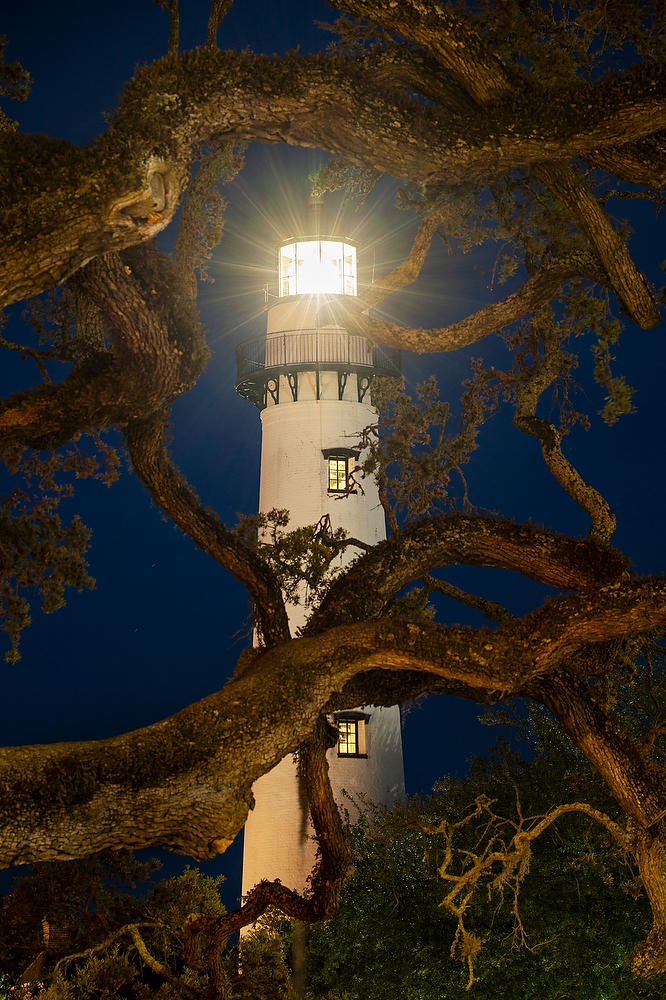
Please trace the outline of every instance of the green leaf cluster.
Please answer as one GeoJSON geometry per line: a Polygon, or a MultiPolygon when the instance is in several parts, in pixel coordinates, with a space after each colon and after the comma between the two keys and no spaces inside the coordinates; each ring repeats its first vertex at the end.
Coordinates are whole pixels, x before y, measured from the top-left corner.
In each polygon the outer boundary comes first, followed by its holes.
{"type": "Polygon", "coordinates": [[[118,477],[119,456],[114,448],[95,434],[88,442],[76,440],[67,448],[52,452],[20,451],[5,450],[3,457],[18,482],[12,491],[0,499],[0,535],[3,541],[0,556],[0,627],[11,643],[4,659],[12,664],[20,659],[19,646],[21,631],[30,624],[31,606],[35,594],[40,600],[44,613],[51,613],[64,606],[67,588],[93,588],[95,582],[88,572],[86,557],[90,533],[77,514],[67,523],[60,517],[59,504],[74,494],[73,479],[95,478],[110,486],[118,477]]]}
{"type": "Polygon", "coordinates": [[[265,513],[242,516],[234,530],[248,546],[257,550],[269,564],[276,576],[286,601],[296,605],[301,604],[308,608],[313,607],[333,578],[343,567],[338,558],[346,546],[347,532],[342,528],[332,529],[329,517],[325,516],[316,524],[289,530],[290,512],[283,509],[274,509],[265,513]]]}

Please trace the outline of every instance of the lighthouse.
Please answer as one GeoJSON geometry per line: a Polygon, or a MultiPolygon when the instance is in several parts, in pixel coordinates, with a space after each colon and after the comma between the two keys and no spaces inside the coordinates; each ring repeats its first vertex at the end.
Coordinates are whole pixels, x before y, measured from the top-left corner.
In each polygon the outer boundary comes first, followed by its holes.
{"type": "MultiPolygon", "coordinates": [[[[376,376],[397,377],[400,373],[399,352],[381,348],[345,327],[352,298],[358,293],[357,243],[341,236],[320,236],[287,238],[277,249],[277,293],[267,294],[266,333],[238,346],[236,390],[260,410],[262,431],[259,511],[286,509],[291,513],[288,530],[315,524],[328,515],[332,529],[344,528],[348,535],[372,545],[386,538],[385,519],[374,481],[364,479],[360,490],[351,476],[360,456],[359,444],[363,429],[377,422],[377,412],[372,403],[372,383],[376,376]]],[[[245,822],[242,889],[243,897],[262,879],[279,879],[288,887],[301,892],[314,865],[316,847],[299,784],[297,761],[290,755],[253,785],[255,805],[245,822]]],[[[364,706],[333,714],[331,720],[338,730],[338,744],[328,752],[329,774],[336,803],[354,817],[365,803],[390,804],[405,795],[399,707],[364,706]]],[[[305,623],[308,611],[303,601],[287,607],[292,636],[305,623]]],[[[339,565],[349,562],[358,552],[348,546],[339,565]]]]}

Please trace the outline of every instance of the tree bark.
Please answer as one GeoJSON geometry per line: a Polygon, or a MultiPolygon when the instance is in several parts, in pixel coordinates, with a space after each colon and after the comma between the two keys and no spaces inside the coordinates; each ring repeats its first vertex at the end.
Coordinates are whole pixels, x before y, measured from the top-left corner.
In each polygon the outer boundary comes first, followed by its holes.
{"type": "Polygon", "coordinates": [[[530,694],[548,707],[564,730],[594,766],[625,813],[633,818],[640,828],[645,830],[659,822],[666,813],[666,792],[663,769],[652,760],[637,740],[631,738],[619,717],[604,710],[588,683],[569,669],[526,686],[530,694]]]}
{"type": "MultiPolygon", "coordinates": [[[[574,277],[585,277],[597,281],[606,279],[591,254],[571,253],[563,259],[556,260],[538,270],[536,274],[528,278],[520,288],[500,301],[486,306],[462,320],[442,328],[430,329],[411,328],[385,322],[374,317],[360,316],[356,319],[360,330],[374,341],[385,345],[420,353],[449,352],[469,346],[513,323],[551,301],[565,282],[574,277]]],[[[359,308],[381,300],[382,294],[388,294],[403,286],[402,277],[413,280],[415,267],[400,271],[378,281],[360,298],[359,308]]]]}
{"type": "Polygon", "coordinates": [[[308,738],[330,700],[357,676],[373,670],[425,675],[442,691],[442,681],[478,690],[480,698],[529,693],[547,703],[604,776],[614,777],[614,793],[628,813],[650,826],[664,811],[663,781],[651,784],[652,772],[641,765],[642,758],[616,738],[573,684],[538,688],[539,683],[582,647],[657,629],[666,624],[666,582],[650,579],[553,601],[523,621],[495,630],[457,628],[392,619],[337,626],[317,636],[290,641],[265,652],[248,653],[241,672],[224,689],[164,721],[128,734],[97,742],[3,749],[0,753],[0,785],[4,790],[0,813],[0,866],[77,857],[105,849],[158,845],[197,857],[209,857],[225,849],[243,824],[251,801],[250,784],[308,738]]]}
{"type": "Polygon", "coordinates": [[[507,520],[457,514],[446,514],[418,522],[362,555],[343,577],[333,583],[306,625],[304,635],[314,635],[326,628],[349,621],[379,617],[396,594],[411,582],[438,567],[461,564],[510,569],[552,587],[564,590],[598,586],[620,579],[627,573],[627,560],[616,551],[593,541],[560,536],[532,525],[516,525],[507,520]]]}
{"type": "Polygon", "coordinates": [[[652,327],[660,321],[660,313],[655,295],[644,275],[639,271],[630,256],[624,241],[614,230],[608,218],[595,197],[579,176],[566,163],[546,162],[535,166],[534,171],[562,201],[589,239],[609,276],[609,280],[629,318],[645,329],[652,327]]]}
{"type": "MultiPolygon", "coordinates": [[[[590,155],[658,133],[666,128],[666,67],[659,65],[628,70],[624,77],[587,84],[584,91],[513,95],[512,101],[484,105],[474,118],[430,104],[418,105],[403,100],[400,80],[394,91],[387,82],[387,57],[380,52],[347,59],[336,56],[278,58],[205,49],[165,59],[136,73],[105,135],[82,151],[38,137],[5,132],[0,149],[0,168],[6,172],[6,209],[0,246],[0,307],[59,284],[96,255],[142,242],[161,231],[171,220],[187,183],[189,167],[201,144],[213,138],[232,142],[250,140],[320,147],[352,163],[422,183],[487,181],[517,167],[590,155]],[[11,177],[21,175],[20,195],[14,196],[11,177]]],[[[649,323],[650,306],[643,309],[649,323]]]]}
{"type": "Polygon", "coordinates": [[[637,862],[641,880],[647,892],[653,915],[653,923],[646,939],[637,946],[630,959],[630,967],[635,974],[644,977],[649,977],[666,972],[666,847],[662,823],[660,831],[641,831],[637,833],[633,852],[637,862]]]}

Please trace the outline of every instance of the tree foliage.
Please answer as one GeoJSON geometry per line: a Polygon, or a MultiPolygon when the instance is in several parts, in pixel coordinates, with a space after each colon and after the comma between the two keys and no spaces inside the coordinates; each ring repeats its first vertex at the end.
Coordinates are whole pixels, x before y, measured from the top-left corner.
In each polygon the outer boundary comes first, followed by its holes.
{"type": "Polygon", "coordinates": [[[499,859],[518,825],[535,826],[565,795],[612,813],[613,805],[588,763],[546,714],[533,710],[529,719],[512,717],[530,746],[499,740],[487,758],[472,758],[466,777],[442,777],[427,798],[410,803],[405,811],[370,813],[352,829],[352,873],[344,886],[339,913],[311,929],[308,947],[311,998],[355,1000],[365,995],[381,1000],[397,995],[422,1000],[470,996],[468,962],[473,970],[473,997],[487,997],[515,993],[528,998],[583,995],[591,998],[660,997],[662,984],[642,982],[630,974],[625,959],[632,940],[649,923],[649,911],[633,866],[605,830],[582,812],[565,813],[534,840],[529,851],[513,869],[499,859]],[[457,919],[442,902],[460,879],[493,851],[497,857],[467,905],[465,935],[457,933],[457,919]]]}
{"type": "MultiPolygon", "coordinates": [[[[215,38],[229,3],[212,3],[204,48],[180,52],[177,2],[165,3],[171,26],[168,53],[129,80],[104,133],[84,148],[6,127],[0,136],[2,302],[9,304],[67,285],[40,338],[0,344],[35,361],[40,381],[0,402],[0,451],[9,468],[38,481],[35,497],[20,485],[3,504],[2,607],[13,653],[35,587],[48,611],[57,608],[67,587],[88,586],[84,528],[76,521],[65,527],[56,514],[62,473],[112,478],[116,457],[99,442],[109,428],[120,431],[135,473],[161,512],[244,585],[253,600],[261,646],[241,659],[227,686],[158,724],[108,740],[0,750],[0,857],[4,865],[86,855],[114,847],[159,845],[209,858],[230,844],[251,806],[251,782],[298,749],[321,854],[308,893],[299,896],[277,883],[261,883],[235,914],[193,913],[183,929],[183,961],[194,970],[203,947],[211,990],[224,991],[220,950],[229,935],[273,905],[295,919],[314,922],[334,912],[349,855],[326,774],[327,713],[351,704],[395,704],[429,692],[444,692],[488,704],[516,697],[548,710],[603,783],[610,803],[593,816],[632,860],[650,901],[654,923],[631,957],[633,972],[646,978],[666,971],[666,857],[662,706],[649,663],[666,620],[666,583],[631,572],[630,555],[612,547],[617,520],[609,502],[573,463],[564,444],[573,427],[593,420],[576,393],[576,369],[589,354],[602,397],[594,406],[611,425],[632,409],[632,394],[612,358],[621,326],[652,328],[660,319],[659,297],[632,257],[629,230],[611,214],[632,199],[661,209],[666,160],[666,72],[663,3],[519,3],[339,0],[336,39],[326,54],[269,56],[218,49],[215,38]],[[171,404],[196,384],[209,356],[196,308],[196,278],[221,231],[222,198],[214,185],[234,179],[249,141],[322,147],[333,159],[314,181],[319,191],[345,184],[351,193],[367,193],[381,174],[401,178],[401,204],[420,219],[407,259],[362,291],[349,315],[349,328],[379,343],[424,353],[465,349],[500,334],[504,362],[476,359],[459,401],[440,402],[428,382],[417,401],[385,392],[384,437],[369,433],[359,470],[377,475],[392,535],[325,582],[332,555],[355,541],[333,536],[324,525],[283,534],[283,522],[268,545],[224,525],[175,466],[167,444],[171,404]],[[468,489],[465,465],[476,461],[490,416],[508,411],[517,430],[533,439],[554,482],[590,520],[585,539],[488,513],[468,489]],[[377,309],[385,297],[417,279],[434,238],[456,252],[493,247],[493,302],[461,320],[429,330],[390,322],[377,309]],[[521,617],[446,578],[452,565],[518,572],[550,593],[521,617]],[[453,625],[434,596],[440,593],[482,610],[491,624],[478,628],[453,625]],[[292,597],[307,585],[313,612],[299,637],[289,633],[284,590],[292,597]],[[627,682],[647,696],[645,714],[628,717],[619,693],[627,682]],[[172,255],[158,250],[152,240],[172,222],[182,202],[181,222],[172,255]],[[88,459],[78,443],[85,434],[96,444],[97,456],[88,459]],[[271,738],[247,740],[248,729],[271,738]]],[[[482,822],[500,829],[510,814],[481,807],[460,831],[482,822]]],[[[5,65],[2,76],[21,97],[22,71],[5,65]]],[[[464,920],[457,937],[469,958],[477,945],[464,920]]]]}
{"type": "MultiPolygon", "coordinates": [[[[12,889],[1,901],[0,961],[5,974],[6,998],[22,995],[22,989],[47,1000],[126,1000],[157,998],[164,1000],[208,1000],[211,994],[204,953],[200,951],[189,967],[185,967],[183,929],[188,916],[195,911],[213,919],[225,913],[219,894],[222,877],[212,878],[191,867],[178,876],[158,879],[159,861],[138,862],[129,852],[109,852],[78,862],[40,864],[15,879],[12,889]]],[[[218,970],[228,996],[244,1000],[289,1000],[293,995],[286,961],[278,934],[259,927],[244,941],[242,971],[237,946],[227,948],[218,970]]]]}

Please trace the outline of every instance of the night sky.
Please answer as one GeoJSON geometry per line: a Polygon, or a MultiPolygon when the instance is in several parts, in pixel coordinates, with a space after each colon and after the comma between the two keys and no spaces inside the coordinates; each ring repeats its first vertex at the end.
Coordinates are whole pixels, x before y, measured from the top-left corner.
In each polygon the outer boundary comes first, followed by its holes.
{"type": "MultiPolygon", "coordinates": [[[[149,724],[218,689],[247,641],[248,599],[243,588],[160,515],[125,464],[120,481],[109,489],[95,482],[77,482],[76,497],[63,508],[64,517],[78,511],[93,533],[88,560],[97,590],[70,594],[66,608],[46,618],[34,607],[34,625],[23,634],[21,663],[3,668],[2,739],[5,744],[100,738],[149,724]]],[[[204,501],[228,521],[257,508],[260,425],[258,411],[234,393],[235,345],[263,332],[263,287],[272,275],[275,242],[293,233],[306,216],[307,174],[325,158],[318,151],[253,146],[241,177],[224,191],[229,203],[225,237],[210,266],[215,283],[202,288],[199,302],[213,356],[205,375],[173,411],[173,455],[204,501]]],[[[114,109],[121,86],[137,66],[165,53],[168,37],[167,15],[151,0],[65,3],[14,4],[1,27],[10,40],[6,58],[20,61],[35,79],[28,103],[3,102],[6,111],[26,132],[42,132],[84,144],[104,129],[103,112],[114,109]]],[[[631,556],[638,572],[662,572],[666,547],[662,525],[665,489],[662,404],[666,348],[662,327],[645,332],[629,325],[616,352],[618,368],[637,389],[636,412],[609,430],[594,416],[590,433],[577,428],[564,447],[585,478],[604,493],[619,517],[615,545],[631,556]]],[[[481,435],[481,447],[468,467],[471,497],[480,507],[577,535],[588,531],[587,519],[548,476],[535,443],[513,430],[509,413],[501,413],[481,435]]],[[[461,771],[469,754],[485,751],[497,732],[477,723],[475,706],[435,697],[407,713],[403,735],[408,791],[426,791],[437,776],[451,769],[461,771]]],[[[489,290],[490,257],[447,253],[435,247],[416,286],[383,304],[386,314],[415,326],[441,326],[461,318],[507,290],[489,290]]],[[[334,19],[325,4],[311,2],[270,4],[238,1],[221,27],[220,46],[280,53],[299,44],[303,52],[324,46],[331,39],[311,22],[334,19]]],[[[406,252],[416,224],[392,206],[396,183],[386,180],[359,211],[330,198],[326,210],[329,220],[339,218],[364,253],[366,273],[387,271],[406,252]]],[[[444,397],[455,402],[461,381],[470,374],[470,357],[507,361],[500,341],[488,340],[470,350],[440,357],[404,358],[404,372],[410,386],[435,371],[444,397]]],[[[544,591],[511,574],[458,569],[446,576],[522,614],[541,599],[544,591]]],[[[662,224],[649,206],[613,206],[619,216],[629,215],[636,233],[630,250],[653,282],[658,285],[662,224]]],[[[204,41],[208,6],[203,0],[185,0],[181,16],[182,48],[204,41]]],[[[5,393],[36,383],[35,362],[3,357],[0,384],[5,393]]],[[[583,393],[578,402],[594,414],[601,404],[591,380],[591,357],[583,351],[579,373],[583,393]]],[[[481,617],[456,604],[449,610],[449,621],[483,625],[481,617]]],[[[238,851],[220,863],[230,876],[237,863],[238,851]]],[[[20,327],[12,322],[7,335],[21,339],[20,327]]]]}

